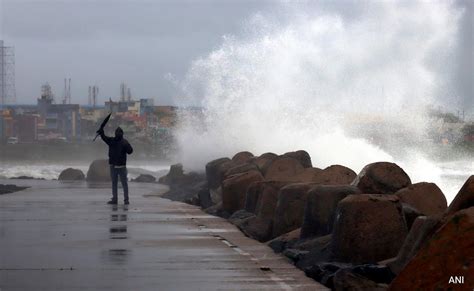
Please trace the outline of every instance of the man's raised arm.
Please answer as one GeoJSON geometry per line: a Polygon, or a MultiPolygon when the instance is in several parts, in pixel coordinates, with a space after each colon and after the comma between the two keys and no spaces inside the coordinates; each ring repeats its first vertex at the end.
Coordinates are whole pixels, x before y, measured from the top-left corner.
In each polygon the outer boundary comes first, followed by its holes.
{"type": "Polygon", "coordinates": [[[110,143],[112,139],[111,137],[106,136],[104,130],[102,128],[97,131],[97,132],[100,136],[103,141],[108,145],[110,145],[110,143]]]}

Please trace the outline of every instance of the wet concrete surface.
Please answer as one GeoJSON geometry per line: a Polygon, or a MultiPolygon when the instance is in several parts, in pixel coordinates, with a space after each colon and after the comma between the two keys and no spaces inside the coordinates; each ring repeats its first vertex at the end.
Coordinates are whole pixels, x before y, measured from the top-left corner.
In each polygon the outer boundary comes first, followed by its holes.
{"type": "Polygon", "coordinates": [[[229,290],[326,290],[323,286],[308,278],[285,258],[272,252],[270,248],[246,237],[226,220],[208,215],[196,207],[159,198],[157,194],[165,189],[157,184],[143,184],[131,183],[131,204],[113,206],[104,204],[110,197],[109,184],[99,184],[88,187],[85,182],[73,183],[63,183],[56,181],[39,181],[23,180],[14,184],[32,186],[26,190],[0,196],[0,290],[229,290]]]}

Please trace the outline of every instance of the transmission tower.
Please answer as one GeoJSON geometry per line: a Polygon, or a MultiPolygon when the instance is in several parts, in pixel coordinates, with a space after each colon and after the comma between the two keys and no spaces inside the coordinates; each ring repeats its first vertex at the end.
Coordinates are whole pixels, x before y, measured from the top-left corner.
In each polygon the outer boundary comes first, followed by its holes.
{"type": "Polygon", "coordinates": [[[92,91],[92,102],[94,109],[97,106],[99,90],[99,87],[97,86],[93,86],[92,91]]]}
{"type": "Polygon", "coordinates": [[[89,91],[88,104],[94,108],[96,108],[98,100],[99,89],[100,88],[96,85],[92,86],[89,86],[89,91]]]}
{"type": "Polygon", "coordinates": [[[88,88],[88,105],[91,106],[92,106],[92,88],[90,85],[88,88]]]}
{"type": "Polygon", "coordinates": [[[64,104],[71,104],[71,78],[67,79],[66,77],[64,80],[64,94],[62,102],[64,104]]]}
{"type": "Polygon", "coordinates": [[[6,104],[12,104],[16,102],[15,79],[15,73],[14,69],[15,67],[15,63],[14,48],[4,46],[3,40],[0,40],[0,107],[6,104]]]}
{"type": "Polygon", "coordinates": [[[126,86],[125,83],[122,82],[120,85],[120,101],[125,101],[126,90],[126,86]]]}

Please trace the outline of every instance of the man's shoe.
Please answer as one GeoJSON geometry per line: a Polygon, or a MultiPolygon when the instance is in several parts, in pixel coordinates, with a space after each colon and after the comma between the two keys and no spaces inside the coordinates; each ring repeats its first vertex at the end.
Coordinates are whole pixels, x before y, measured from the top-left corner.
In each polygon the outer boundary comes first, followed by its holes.
{"type": "Polygon", "coordinates": [[[125,200],[124,203],[124,205],[129,205],[129,201],[127,200],[125,200]]]}
{"type": "Polygon", "coordinates": [[[111,200],[112,201],[108,201],[107,204],[112,205],[117,205],[117,201],[111,200]]]}

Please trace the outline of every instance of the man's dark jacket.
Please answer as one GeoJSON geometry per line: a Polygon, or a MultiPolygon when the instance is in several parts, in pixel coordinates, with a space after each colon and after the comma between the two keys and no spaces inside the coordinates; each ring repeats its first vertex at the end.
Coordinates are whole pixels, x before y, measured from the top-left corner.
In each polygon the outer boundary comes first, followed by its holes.
{"type": "Polygon", "coordinates": [[[131,154],[133,152],[133,148],[127,140],[122,137],[107,137],[103,131],[99,133],[102,139],[109,147],[109,164],[116,166],[126,166],[127,158],[127,154],[131,154]]]}

